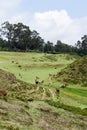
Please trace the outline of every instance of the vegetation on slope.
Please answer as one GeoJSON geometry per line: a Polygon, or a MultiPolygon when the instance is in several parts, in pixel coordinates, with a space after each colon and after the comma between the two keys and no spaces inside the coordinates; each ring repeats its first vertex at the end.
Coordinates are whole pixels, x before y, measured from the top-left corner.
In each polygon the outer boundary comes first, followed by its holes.
{"type": "Polygon", "coordinates": [[[34,130],[32,129],[39,130],[57,130],[68,129],[85,130],[87,127],[86,123],[87,121],[86,115],[83,113],[87,113],[86,109],[82,110],[78,108],[75,110],[74,111],[75,107],[70,107],[66,105],[60,103],[58,97],[55,93],[55,90],[51,88],[43,87],[42,85],[38,86],[30,84],[17,80],[15,76],[11,74],[4,71],[0,70],[0,90],[4,89],[7,93],[7,97],[6,95],[5,99],[3,95],[0,95],[0,129],[7,130],[34,130]],[[86,116],[81,116],[84,115],[86,116]],[[79,109],[79,113],[78,111],[79,109]]]}
{"type": "Polygon", "coordinates": [[[13,74],[5,72],[5,71],[0,70],[0,89],[3,90],[7,91],[7,99],[19,99],[19,100],[27,102],[27,101],[40,100],[44,100],[42,99],[46,100],[50,98],[51,98],[50,92],[51,93],[49,89],[47,88],[40,87],[36,85],[32,84],[27,84],[29,83],[23,82],[21,81],[16,79],[16,78],[13,74]],[[47,94],[48,93],[50,94],[47,94]]]}
{"type": "Polygon", "coordinates": [[[54,70],[56,72],[55,73],[59,71],[67,65],[75,60],[72,55],[62,54],[56,55],[46,54],[46,55],[38,53],[17,53],[1,52],[0,55],[0,68],[4,69],[0,71],[0,90],[4,90],[8,93],[6,97],[0,94],[0,129],[7,130],[59,130],[70,129],[70,130],[74,129],[79,130],[86,130],[87,128],[87,123],[86,125],[87,119],[87,97],[87,93],[86,88],[76,87],[69,84],[69,86],[68,87],[63,89],[59,87],[60,83],[61,82],[55,82],[49,83],[49,80],[44,82],[43,84],[38,84],[38,85],[26,83],[26,81],[33,83],[31,78],[35,79],[36,75],[40,77],[40,80],[44,77],[47,79],[49,72],[54,74],[54,70]],[[20,78],[21,80],[16,79],[18,73],[19,76],[19,72],[21,74],[22,78],[20,78]],[[60,93],[59,96],[56,92],[56,88],[60,89],[60,93]],[[32,74],[31,70],[34,72],[33,76],[30,74],[32,74]],[[7,71],[12,72],[11,73],[5,72],[7,71]],[[14,72],[15,75],[10,74],[14,72]],[[21,67],[17,66],[21,65],[21,67]],[[25,77],[27,77],[27,81],[25,77]]]}
{"type": "Polygon", "coordinates": [[[30,83],[34,83],[36,76],[40,77],[41,80],[46,80],[48,78],[49,74],[49,73],[54,74],[55,74],[61,70],[61,68],[65,68],[66,65],[71,63],[77,58],[72,55],[64,54],[52,54],[36,53],[27,53],[19,52],[21,53],[15,52],[0,52],[0,68],[9,72],[13,73],[17,78],[18,79],[19,79],[26,82],[30,83]]]}
{"type": "Polygon", "coordinates": [[[71,83],[69,82],[73,83],[78,84],[83,84],[85,87],[87,84],[87,56],[86,56],[82,58],[81,58],[78,60],[77,60],[69,65],[56,75],[56,79],[62,81],[63,81],[71,83]]]}

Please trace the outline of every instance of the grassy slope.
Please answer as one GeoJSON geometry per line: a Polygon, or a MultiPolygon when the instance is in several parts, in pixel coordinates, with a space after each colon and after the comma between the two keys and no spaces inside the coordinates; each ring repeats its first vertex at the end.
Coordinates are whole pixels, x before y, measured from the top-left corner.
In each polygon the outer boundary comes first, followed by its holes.
{"type": "Polygon", "coordinates": [[[62,55],[61,54],[57,55],[46,54],[45,56],[45,54],[37,53],[25,53],[9,52],[0,52],[0,68],[10,72],[14,74],[17,78],[23,80],[21,81],[25,81],[29,83],[34,83],[35,77],[38,76],[39,76],[41,80],[46,80],[48,77],[49,73],[56,74],[58,72],[68,64],[74,61],[76,59],[72,57],[74,56],[70,56],[66,54],[62,55]],[[22,67],[19,67],[20,66],[22,67]]]}
{"type": "MultiPolygon", "coordinates": [[[[46,77],[47,78],[49,73],[48,68],[50,68],[50,72],[54,73],[55,69],[55,73],[63,68],[74,60],[75,59],[70,56],[66,55],[59,55],[55,57],[54,55],[49,55],[37,54],[37,55],[33,53],[25,54],[27,53],[6,53],[4,52],[0,54],[0,67],[5,70],[12,72],[14,71],[15,76],[9,73],[3,72],[5,71],[0,70],[0,89],[4,89],[8,92],[7,101],[5,101],[4,97],[0,95],[0,105],[1,103],[0,112],[0,129],[7,130],[38,130],[69,130],[67,129],[74,130],[86,130],[87,126],[86,124],[87,120],[87,112],[85,109],[81,110],[80,108],[74,108],[76,107],[87,108],[87,99],[86,95],[87,89],[85,88],[81,88],[79,85],[75,86],[69,85],[68,88],[64,89],[60,89],[60,96],[56,95],[55,90],[55,88],[59,86],[60,83],[54,83],[50,84],[47,82],[42,85],[37,86],[23,82],[16,79],[16,77],[18,78],[20,77],[16,75],[20,73],[20,72],[25,75],[21,79],[29,82],[25,77],[27,72],[27,76],[29,76],[33,70],[37,73],[37,70],[41,71],[37,74],[39,75],[43,75],[42,79],[46,77]],[[41,61],[43,57],[45,57],[45,61],[41,61]],[[21,70],[19,66],[18,65],[19,65],[23,66],[21,70]],[[12,61],[16,61],[13,64],[12,61]],[[56,68],[56,70],[54,66],[58,67],[56,68]],[[20,63],[16,64],[16,62],[20,63]],[[43,72],[42,68],[44,68],[43,72]],[[27,69],[27,71],[24,70],[27,69]],[[32,71],[31,70],[32,67],[32,71]]],[[[30,76],[30,81],[33,80],[30,76]]]]}
{"type": "Polygon", "coordinates": [[[56,77],[58,80],[62,80],[68,82],[70,82],[76,84],[83,84],[83,86],[87,86],[87,56],[86,56],[84,57],[83,57],[73,63],[72,63],[69,65],[59,73],[58,73],[56,77]]]}
{"type": "Polygon", "coordinates": [[[71,108],[71,106],[69,110],[66,105],[60,106],[55,106],[59,104],[60,105],[59,100],[54,92],[54,90],[50,88],[44,88],[41,86],[36,87],[36,86],[29,84],[27,84],[24,82],[17,80],[13,74],[7,73],[4,71],[0,70],[0,89],[4,89],[6,90],[8,94],[7,97],[0,96],[0,129],[7,130],[52,130],[73,129],[80,130],[78,129],[85,130],[86,130],[87,126],[86,123],[87,119],[86,116],[81,116],[85,113],[83,112],[85,111],[81,110],[81,113],[74,113],[74,109],[71,108]],[[7,102],[6,100],[7,98],[7,102]],[[52,102],[53,100],[53,104],[52,102]]]}

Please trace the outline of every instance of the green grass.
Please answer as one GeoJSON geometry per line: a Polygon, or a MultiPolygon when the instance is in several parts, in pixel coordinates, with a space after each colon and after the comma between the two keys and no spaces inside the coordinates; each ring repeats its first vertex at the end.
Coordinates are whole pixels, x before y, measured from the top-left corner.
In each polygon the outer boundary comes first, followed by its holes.
{"type": "Polygon", "coordinates": [[[70,92],[74,94],[75,95],[79,95],[83,97],[87,97],[87,91],[81,88],[82,89],[76,88],[71,88],[67,87],[64,91],[66,92],[70,92]]]}
{"type": "Polygon", "coordinates": [[[74,61],[76,59],[72,56],[68,56],[70,57],[68,61],[67,58],[68,55],[66,54],[57,54],[59,55],[46,54],[46,55],[42,53],[23,53],[19,52],[21,53],[13,52],[0,52],[0,68],[4,70],[8,71],[14,74],[15,74],[16,77],[21,80],[25,81],[29,83],[34,83],[35,77],[37,76],[44,80],[46,80],[48,77],[49,73],[56,74],[58,72],[68,64],[74,61]],[[19,76],[20,75],[22,76],[19,76]]]}
{"type": "Polygon", "coordinates": [[[77,60],[69,65],[65,68],[59,73],[57,74],[55,78],[59,81],[60,79],[60,81],[64,81],[69,83],[78,84],[82,84],[82,86],[86,87],[87,85],[87,56],[83,56],[85,57],[81,57],[77,60]]]}
{"type": "Polygon", "coordinates": [[[87,128],[87,88],[85,87],[81,87],[81,85],[69,84],[69,82],[67,88],[64,89],[60,88],[60,84],[63,82],[59,82],[55,80],[54,79],[51,83],[48,78],[49,77],[49,73],[51,74],[55,74],[55,75],[68,65],[78,58],[72,55],[64,54],[53,55],[51,54],[34,53],[30,53],[4,52],[0,52],[0,69],[6,70],[4,71],[0,70],[0,89],[5,89],[8,93],[6,97],[6,101],[2,94],[0,97],[0,130],[45,130],[50,129],[50,130],[54,129],[59,130],[69,130],[67,129],[74,130],[86,130],[87,128]],[[35,85],[34,82],[36,76],[40,77],[40,81],[44,79],[44,84],[35,85]],[[56,88],[60,89],[60,95],[56,95],[56,88]],[[7,71],[9,72],[11,73],[7,73],[7,71]],[[10,74],[13,73],[14,75],[10,74]]]}
{"type": "Polygon", "coordinates": [[[66,105],[60,102],[57,102],[50,100],[46,102],[49,102],[47,103],[58,108],[64,108],[62,109],[67,110],[73,112],[73,113],[82,115],[87,116],[87,109],[82,109],[78,107],[74,107],[72,106],[66,105]]]}

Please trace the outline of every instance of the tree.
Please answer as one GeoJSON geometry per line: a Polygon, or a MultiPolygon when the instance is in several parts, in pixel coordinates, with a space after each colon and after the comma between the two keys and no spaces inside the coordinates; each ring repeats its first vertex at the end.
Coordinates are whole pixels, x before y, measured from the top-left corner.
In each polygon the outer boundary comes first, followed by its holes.
{"type": "Polygon", "coordinates": [[[44,52],[51,53],[55,52],[54,51],[54,47],[52,42],[48,41],[47,42],[44,46],[44,52]]]}
{"type": "Polygon", "coordinates": [[[23,50],[28,50],[29,48],[29,44],[31,35],[31,31],[28,26],[21,24],[23,23],[20,23],[12,25],[14,26],[14,36],[12,40],[12,45],[17,48],[23,50]]]}
{"type": "Polygon", "coordinates": [[[81,39],[81,41],[77,41],[76,46],[78,50],[78,54],[81,55],[87,55],[87,35],[84,35],[81,39]]]}
{"type": "Polygon", "coordinates": [[[58,40],[55,46],[55,52],[60,53],[71,53],[76,52],[76,47],[63,43],[59,40],[58,40]]]}
{"type": "Polygon", "coordinates": [[[82,52],[85,54],[87,54],[87,35],[85,35],[81,38],[82,40],[82,52]]]}
{"type": "Polygon", "coordinates": [[[11,24],[7,21],[2,24],[2,28],[0,30],[2,38],[3,37],[8,41],[9,45],[7,46],[10,46],[12,41],[13,35],[13,25],[11,24]]]}
{"type": "Polygon", "coordinates": [[[1,30],[0,30],[3,37],[6,38],[11,49],[13,48],[17,48],[23,50],[27,50],[28,49],[28,45],[30,40],[31,32],[28,26],[24,25],[21,23],[15,24],[11,24],[8,22],[4,22],[2,25],[2,26],[1,30]]]}
{"type": "Polygon", "coordinates": [[[8,49],[9,47],[7,41],[1,38],[0,39],[0,50],[10,50],[8,49]]]}
{"type": "Polygon", "coordinates": [[[55,46],[55,51],[57,52],[61,52],[62,51],[63,45],[61,41],[59,40],[58,40],[55,46]]]}
{"type": "Polygon", "coordinates": [[[36,50],[43,51],[44,41],[39,35],[39,33],[37,31],[33,30],[31,34],[31,40],[30,49],[32,50],[36,50]]]}

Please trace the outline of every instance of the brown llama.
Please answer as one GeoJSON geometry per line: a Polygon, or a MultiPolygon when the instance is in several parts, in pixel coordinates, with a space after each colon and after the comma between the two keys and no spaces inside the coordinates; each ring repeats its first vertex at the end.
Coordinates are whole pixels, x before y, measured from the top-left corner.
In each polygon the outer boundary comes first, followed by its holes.
{"type": "Polygon", "coordinates": [[[6,94],[8,93],[4,90],[0,90],[0,94],[4,96],[8,95],[6,94]]]}

